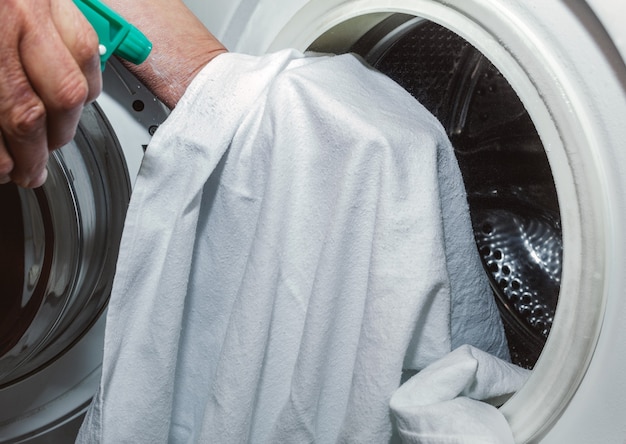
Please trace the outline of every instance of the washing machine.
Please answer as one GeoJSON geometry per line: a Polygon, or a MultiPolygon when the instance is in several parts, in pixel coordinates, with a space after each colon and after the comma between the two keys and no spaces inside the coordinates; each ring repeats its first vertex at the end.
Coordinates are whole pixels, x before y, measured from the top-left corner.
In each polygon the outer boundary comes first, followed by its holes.
{"type": "Polygon", "coordinates": [[[400,84],[439,118],[453,143],[466,186],[477,246],[502,314],[513,362],[533,370],[529,381],[500,408],[510,424],[517,442],[623,444],[626,440],[626,202],[626,27],[626,2],[605,0],[246,0],[230,1],[186,0],[190,7],[231,51],[261,54],[289,47],[315,52],[356,53],[400,84]]]}
{"type": "MultiPolygon", "coordinates": [[[[626,57],[626,3],[609,0],[239,0],[230,1],[186,0],[187,4],[232,51],[261,54],[289,47],[320,52],[354,52],[403,86],[439,118],[452,140],[466,185],[477,246],[502,316],[514,363],[533,370],[529,381],[501,407],[518,443],[626,443],[626,239],[623,231],[626,221],[626,57]]],[[[84,412],[99,383],[103,322],[124,215],[143,152],[154,130],[167,117],[167,111],[139,82],[113,61],[105,71],[105,94],[84,112],[75,141],[52,155],[48,184],[35,191],[0,185],[0,203],[11,216],[0,221],[0,295],[0,443],[72,443],[84,412]]]]}
{"type": "Polygon", "coordinates": [[[111,61],[103,74],[104,92],[98,101],[84,109],[74,141],[52,153],[48,166],[49,176],[44,186],[34,190],[21,189],[11,184],[0,185],[0,205],[4,210],[0,226],[0,443],[62,444],[73,442],[85,411],[99,384],[103,341],[104,315],[111,288],[124,219],[132,188],[145,148],[158,125],[166,118],[168,110],[118,62],[111,61]]]}

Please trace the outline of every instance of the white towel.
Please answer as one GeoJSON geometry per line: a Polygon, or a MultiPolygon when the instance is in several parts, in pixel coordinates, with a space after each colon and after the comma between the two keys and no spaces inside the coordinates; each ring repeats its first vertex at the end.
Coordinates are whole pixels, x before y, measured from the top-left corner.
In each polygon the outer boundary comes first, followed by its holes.
{"type": "Polygon", "coordinates": [[[420,369],[466,342],[499,356],[508,356],[502,327],[474,246],[461,177],[451,147],[439,123],[398,85],[352,56],[306,57],[292,50],[260,57],[226,54],[217,57],[198,75],[178,105],[155,135],[144,160],[129,208],[108,315],[101,386],[81,429],[78,442],[131,443],[283,443],[384,442],[392,436],[388,401],[398,386],[403,366],[420,369]]]}
{"type": "Polygon", "coordinates": [[[524,384],[531,372],[467,345],[459,348],[419,372],[400,387],[391,398],[390,405],[395,417],[398,430],[403,443],[408,444],[514,444],[513,435],[505,418],[496,407],[502,404],[524,384]]]}

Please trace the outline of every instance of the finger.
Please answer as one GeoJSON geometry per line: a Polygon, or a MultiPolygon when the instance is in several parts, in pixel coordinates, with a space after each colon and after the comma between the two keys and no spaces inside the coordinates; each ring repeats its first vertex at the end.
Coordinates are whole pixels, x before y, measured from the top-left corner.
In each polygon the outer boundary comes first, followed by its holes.
{"type": "Polygon", "coordinates": [[[102,90],[102,74],[100,66],[99,43],[99,38],[93,27],[81,12],[71,0],[53,0],[51,7],[52,17],[60,36],[85,77],[88,86],[87,103],[95,100],[102,90]]]}
{"type": "MultiPolygon", "coordinates": [[[[44,105],[46,111],[47,143],[49,149],[55,149],[71,141],[74,135],[84,105],[89,98],[89,83],[86,79],[81,68],[57,31],[54,23],[50,20],[49,25],[26,33],[20,45],[21,60],[26,74],[34,90],[44,105]]],[[[97,56],[97,43],[91,49],[97,56]]],[[[16,154],[12,148],[12,144],[9,140],[11,153],[16,154]]],[[[20,164],[16,159],[16,165],[20,164]]]]}
{"type": "Polygon", "coordinates": [[[0,76],[3,80],[0,84],[0,126],[3,138],[3,171],[4,175],[11,168],[9,172],[11,179],[19,185],[25,187],[35,187],[41,185],[45,179],[45,167],[48,157],[48,152],[46,138],[46,112],[43,104],[33,90],[23,70],[17,52],[7,51],[0,67],[0,76]],[[6,159],[6,155],[10,155],[12,163],[6,159]]]}

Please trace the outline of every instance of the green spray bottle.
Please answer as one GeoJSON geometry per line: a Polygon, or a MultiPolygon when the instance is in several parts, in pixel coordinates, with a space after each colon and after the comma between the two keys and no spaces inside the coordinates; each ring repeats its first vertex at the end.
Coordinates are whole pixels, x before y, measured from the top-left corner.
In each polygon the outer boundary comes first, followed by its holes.
{"type": "Polygon", "coordinates": [[[74,2],[94,28],[99,38],[99,48],[101,64],[101,69],[104,70],[107,60],[114,54],[135,64],[140,64],[147,58],[152,48],[151,42],[135,27],[106,5],[97,0],[74,0],[74,2]]]}

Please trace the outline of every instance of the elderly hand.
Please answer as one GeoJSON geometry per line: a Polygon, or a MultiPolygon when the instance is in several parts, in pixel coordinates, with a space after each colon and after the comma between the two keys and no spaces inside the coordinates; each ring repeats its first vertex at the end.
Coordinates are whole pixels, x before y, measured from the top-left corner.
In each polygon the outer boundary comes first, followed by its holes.
{"type": "MultiPolygon", "coordinates": [[[[0,66],[0,183],[14,182],[22,187],[37,187],[45,182],[47,175],[46,167],[49,151],[60,147],[72,140],[84,106],[96,98],[102,89],[97,35],[89,23],[71,0],[0,0],[0,55],[2,62],[0,66]]],[[[226,50],[180,0],[104,0],[114,9],[141,30],[153,42],[153,51],[141,66],[127,65],[167,106],[174,107],[195,75],[213,58],[226,50]]]]}
{"type": "Polygon", "coordinates": [[[2,35],[0,42],[0,157],[0,183],[14,182],[22,187],[36,187],[42,185],[47,177],[46,164],[50,150],[58,148],[72,140],[84,105],[91,101],[100,93],[102,86],[98,49],[98,38],[90,24],[70,0],[1,0],[0,5],[0,27],[2,35]]]}

